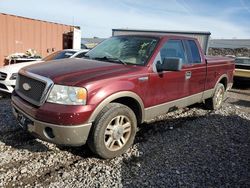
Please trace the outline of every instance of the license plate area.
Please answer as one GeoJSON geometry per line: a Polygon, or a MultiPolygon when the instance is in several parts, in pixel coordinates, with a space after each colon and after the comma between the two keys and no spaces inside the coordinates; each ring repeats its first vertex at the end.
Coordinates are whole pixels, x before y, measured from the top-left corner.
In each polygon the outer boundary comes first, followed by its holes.
{"type": "Polygon", "coordinates": [[[17,120],[20,126],[25,130],[31,131],[30,130],[34,126],[34,122],[27,117],[23,114],[19,112],[17,112],[17,120]]]}

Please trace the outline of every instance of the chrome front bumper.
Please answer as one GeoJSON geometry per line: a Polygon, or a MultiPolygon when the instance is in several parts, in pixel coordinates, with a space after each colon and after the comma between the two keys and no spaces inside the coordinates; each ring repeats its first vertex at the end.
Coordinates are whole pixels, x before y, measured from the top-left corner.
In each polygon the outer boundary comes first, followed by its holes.
{"type": "Polygon", "coordinates": [[[92,124],[91,123],[73,126],[65,126],[52,124],[36,120],[25,113],[12,103],[14,116],[16,117],[19,123],[19,125],[36,137],[42,140],[60,145],[75,146],[80,146],[85,144],[87,140],[90,129],[92,124]]]}

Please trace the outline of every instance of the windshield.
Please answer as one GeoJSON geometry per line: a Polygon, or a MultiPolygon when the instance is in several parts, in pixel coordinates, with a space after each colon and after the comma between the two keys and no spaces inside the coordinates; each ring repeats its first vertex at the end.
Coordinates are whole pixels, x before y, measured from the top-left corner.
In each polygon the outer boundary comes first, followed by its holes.
{"type": "Polygon", "coordinates": [[[47,61],[59,59],[69,58],[70,57],[76,53],[75,51],[68,51],[64,50],[62,51],[58,51],[54,53],[53,53],[46,57],[41,60],[46,61],[47,61]]]}
{"type": "Polygon", "coordinates": [[[106,40],[90,51],[85,56],[91,59],[102,60],[107,60],[107,61],[120,63],[127,64],[144,65],[146,64],[154,49],[158,41],[158,39],[157,38],[138,36],[120,36],[116,37],[113,37],[106,40]]]}
{"type": "Polygon", "coordinates": [[[249,59],[245,58],[247,59],[237,59],[236,57],[235,62],[237,64],[239,64],[250,65],[250,57],[249,59]]]}

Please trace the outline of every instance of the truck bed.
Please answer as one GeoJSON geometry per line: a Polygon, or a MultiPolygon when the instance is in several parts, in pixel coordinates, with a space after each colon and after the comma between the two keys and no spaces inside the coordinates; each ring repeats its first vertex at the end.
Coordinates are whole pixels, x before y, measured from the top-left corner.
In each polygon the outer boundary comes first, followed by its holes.
{"type": "Polygon", "coordinates": [[[208,64],[209,63],[220,63],[224,62],[227,63],[225,62],[232,63],[234,62],[234,59],[228,57],[216,56],[210,56],[206,55],[205,58],[208,64]]]}

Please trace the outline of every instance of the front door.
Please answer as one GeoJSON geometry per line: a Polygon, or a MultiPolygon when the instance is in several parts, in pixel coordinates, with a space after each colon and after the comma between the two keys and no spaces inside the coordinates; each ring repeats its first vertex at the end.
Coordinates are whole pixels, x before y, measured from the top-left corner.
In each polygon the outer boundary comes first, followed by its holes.
{"type": "Polygon", "coordinates": [[[148,96],[148,101],[149,106],[153,106],[170,102],[178,99],[183,98],[189,95],[189,80],[185,78],[188,70],[185,67],[188,62],[183,41],[178,39],[168,39],[162,46],[153,64],[152,72],[149,79],[150,85],[150,93],[148,96]],[[169,71],[157,72],[156,65],[158,62],[162,63],[164,58],[168,58],[169,57],[177,57],[182,59],[183,65],[182,70],[178,71],[169,71]]]}

